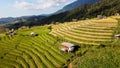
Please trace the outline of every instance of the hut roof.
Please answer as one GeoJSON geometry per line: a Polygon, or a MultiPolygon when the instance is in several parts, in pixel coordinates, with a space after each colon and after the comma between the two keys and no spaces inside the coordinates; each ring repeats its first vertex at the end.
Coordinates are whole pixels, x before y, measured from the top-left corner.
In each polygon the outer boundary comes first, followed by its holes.
{"type": "Polygon", "coordinates": [[[62,45],[64,46],[71,47],[76,46],[74,44],[66,42],[63,42],[62,45]]]}
{"type": "Polygon", "coordinates": [[[120,37],[120,34],[118,34],[114,36],[119,37],[120,37]]]}
{"type": "Polygon", "coordinates": [[[37,34],[34,32],[29,33],[32,35],[33,34],[37,34]]]}

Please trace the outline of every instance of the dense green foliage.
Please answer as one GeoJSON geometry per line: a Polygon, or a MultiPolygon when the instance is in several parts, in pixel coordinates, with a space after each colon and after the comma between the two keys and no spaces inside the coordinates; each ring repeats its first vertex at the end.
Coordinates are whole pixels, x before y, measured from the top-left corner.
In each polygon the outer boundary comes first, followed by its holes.
{"type": "Polygon", "coordinates": [[[41,21],[47,22],[56,21],[64,22],[65,21],[70,21],[75,18],[78,19],[83,19],[96,17],[98,15],[104,15],[108,16],[113,15],[116,13],[120,13],[120,6],[119,8],[120,4],[119,6],[120,1],[116,0],[111,0],[113,1],[109,0],[100,0],[99,2],[92,4],[81,6],[77,8],[70,11],[67,11],[67,12],[56,15],[54,15],[50,17],[49,16],[46,20],[45,18],[45,21],[43,20],[41,21]]]}

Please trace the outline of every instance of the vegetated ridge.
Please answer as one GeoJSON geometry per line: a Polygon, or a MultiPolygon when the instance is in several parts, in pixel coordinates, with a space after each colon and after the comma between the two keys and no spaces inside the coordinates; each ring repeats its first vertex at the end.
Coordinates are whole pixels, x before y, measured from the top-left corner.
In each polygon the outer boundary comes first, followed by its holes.
{"type": "Polygon", "coordinates": [[[79,20],[89,18],[93,18],[97,16],[97,15],[101,15],[110,16],[115,14],[116,13],[120,13],[120,6],[119,8],[120,4],[119,5],[120,1],[118,0],[112,0],[114,1],[108,0],[101,0],[97,2],[92,4],[87,4],[76,8],[72,10],[57,14],[49,16],[40,20],[34,21],[34,20],[32,21],[20,22],[7,26],[8,28],[12,27],[14,28],[18,28],[25,25],[32,27],[31,26],[39,25],[43,25],[53,23],[60,22],[64,23],[62,22],[72,21],[72,19],[77,19],[79,20]]]}

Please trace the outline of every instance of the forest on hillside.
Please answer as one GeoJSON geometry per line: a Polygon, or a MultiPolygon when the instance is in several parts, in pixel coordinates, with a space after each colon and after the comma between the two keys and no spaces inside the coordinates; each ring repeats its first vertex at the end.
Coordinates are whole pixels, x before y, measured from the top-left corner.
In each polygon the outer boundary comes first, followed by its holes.
{"type": "Polygon", "coordinates": [[[37,25],[43,25],[53,23],[60,22],[62,23],[72,21],[72,19],[77,19],[79,20],[89,18],[93,18],[97,16],[97,15],[101,15],[110,16],[115,14],[116,13],[120,13],[120,6],[119,8],[120,4],[120,1],[118,0],[111,0],[113,1],[109,0],[101,0],[98,2],[93,4],[89,4],[81,6],[72,10],[68,11],[58,14],[52,15],[48,17],[43,18],[45,19],[39,20],[30,20],[30,21],[28,20],[24,22],[20,22],[12,24],[4,25],[8,28],[12,28],[11,27],[16,29],[22,26],[29,26],[29,27],[37,25]]]}

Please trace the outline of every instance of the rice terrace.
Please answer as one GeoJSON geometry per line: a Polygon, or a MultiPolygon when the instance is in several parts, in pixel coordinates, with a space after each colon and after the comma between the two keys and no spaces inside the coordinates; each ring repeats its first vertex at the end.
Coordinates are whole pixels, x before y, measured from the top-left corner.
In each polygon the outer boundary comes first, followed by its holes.
{"type": "Polygon", "coordinates": [[[17,34],[13,36],[5,35],[5,33],[0,34],[0,68],[119,68],[120,66],[120,59],[119,61],[120,53],[120,49],[119,51],[120,43],[120,39],[114,36],[120,33],[120,21],[118,16],[110,16],[112,17],[108,17],[105,19],[95,19],[97,18],[86,20],[80,20],[76,22],[67,22],[63,23],[46,25],[42,26],[36,26],[28,29],[24,29],[16,30],[15,31],[17,34]],[[62,41],[63,42],[67,42],[75,44],[75,45],[79,47],[73,52],[62,52],[60,49],[62,41]],[[37,36],[30,36],[31,31],[32,32],[34,32],[38,34],[37,36]]]}
{"type": "Polygon", "coordinates": [[[0,68],[120,68],[120,0],[0,0],[0,54],[0,68]]]}

